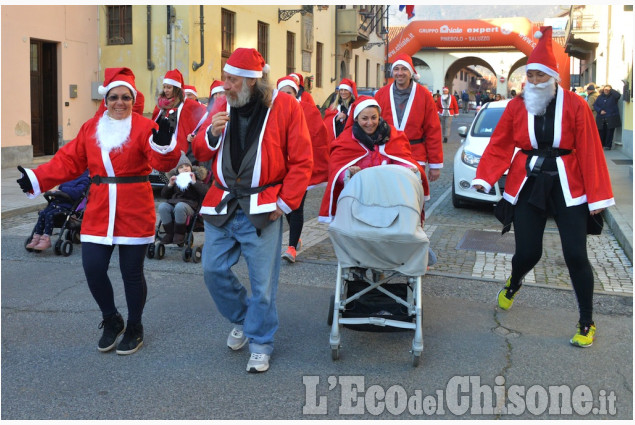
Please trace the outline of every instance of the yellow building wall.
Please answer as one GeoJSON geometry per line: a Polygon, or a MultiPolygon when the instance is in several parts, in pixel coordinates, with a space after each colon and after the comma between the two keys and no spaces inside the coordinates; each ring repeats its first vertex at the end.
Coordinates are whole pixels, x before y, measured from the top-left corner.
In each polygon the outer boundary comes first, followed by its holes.
{"type": "Polygon", "coordinates": [[[56,43],[57,58],[58,128],[62,129],[62,137],[65,142],[74,138],[84,122],[94,115],[96,109],[95,104],[91,99],[91,83],[98,75],[99,66],[98,57],[97,10],[95,6],[10,6],[2,5],[1,10],[1,52],[2,74],[1,78],[2,90],[1,142],[3,147],[31,146],[30,54],[30,39],[37,39],[56,43]],[[77,84],[77,98],[70,98],[70,84],[77,84]]]}

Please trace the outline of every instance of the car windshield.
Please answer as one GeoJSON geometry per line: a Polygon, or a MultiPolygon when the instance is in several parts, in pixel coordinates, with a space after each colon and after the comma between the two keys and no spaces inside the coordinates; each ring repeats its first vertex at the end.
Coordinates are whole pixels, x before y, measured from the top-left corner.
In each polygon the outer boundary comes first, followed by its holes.
{"type": "Polygon", "coordinates": [[[492,134],[505,109],[503,108],[486,108],[479,114],[472,128],[472,136],[477,137],[491,137],[492,134]]]}

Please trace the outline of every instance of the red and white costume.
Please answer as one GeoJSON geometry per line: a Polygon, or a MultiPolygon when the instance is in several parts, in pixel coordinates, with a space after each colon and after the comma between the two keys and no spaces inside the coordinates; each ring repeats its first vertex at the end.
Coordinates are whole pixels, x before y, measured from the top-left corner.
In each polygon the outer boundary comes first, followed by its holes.
{"type": "MultiPolygon", "coordinates": [[[[256,194],[250,195],[250,214],[257,214],[275,211],[277,206],[287,214],[299,207],[311,177],[313,163],[312,159],[311,140],[302,109],[298,101],[291,96],[281,95],[276,91],[266,117],[259,137],[257,155],[251,187],[259,187],[280,182],[256,194]]],[[[216,112],[226,110],[229,114],[230,108],[225,97],[217,99],[212,110],[202,127],[206,131],[199,131],[192,144],[193,153],[201,161],[212,160],[212,170],[215,180],[227,188],[222,169],[224,140],[227,128],[222,133],[217,145],[213,148],[209,145],[208,132],[212,117],[216,112]]],[[[201,213],[211,215],[227,214],[227,206],[217,214],[215,207],[229,193],[212,184],[203,202],[201,213]]]]}
{"type": "Polygon", "coordinates": [[[393,90],[394,82],[381,88],[374,96],[382,110],[382,118],[397,129],[404,132],[410,141],[425,140],[411,145],[413,157],[422,165],[426,165],[430,168],[443,168],[443,151],[441,127],[437,112],[437,107],[429,91],[421,85],[413,81],[411,92],[401,123],[398,123],[394,101],[393,90]]]}
{"type": "MultiPolygon", "coordinates": [[[[602,147],[592,113],[585,101],[576,94],[565,90],[558,86],[556,104],[553,147],[572,150],[570,154],[557,157],[556,161],[561,184],[567,206],[581,205],[587,201],[590,210],[605,208],[615,204],[612,193],[609,176],[602,147]]],[[[534,128],[534,115],[527,111],[522,97],[516,97],[510,101],[501,118],[479,163],[473,185],[481,184],[487,193],[509,166],[503,197],[511,203],[516,204],[519,194],[527,179],[527,171],[525,167],[527,155],[520,150],[514,157],[515,148],[527,150],[538,149],[534,128]]],[[[532,169],[537,159],[535,155],[529,165],[532,169]]]]}
{"type": "MultiPolygon", "coordinates": [[[[176,142],[179,149],[184,152],[188,152],[188,145],[187,136],[193,132],[201,119],[206,112],[206,107],[198,102],[194,100],[186,98],[177,108],[173,108],[167,111],[169,112],[176,113],[177,126],[172,138],[177,141],[176,142]]],[[[154,121],[158,120],[160,110],[159,106],[155,106],[152,117],[154,121]]],[[[162,116],[167,116],[167,113],[162,116]]]]}
{"type": "MultiPolygon", "coordinates": [[[[330,107],[325,111],[324,120],[323,120],[327,130],[329,144],[333,142],[337,136],[335,125],[335,118],[342,110],[342,106],[338,104],[334,109],[330,107]]],[[[358,96],[356,84],[354,81],[344,78],[338,86],[337,90],[344,89],[352,93],[352,98],[349,104],[349,111],[345,114],[350,115],[350,109],[355,100],[358,96]]]]}
{"type": "MultiPolygon", "coordinates": [[[[101,116],[96,116],[87,121],[81,128],[76,138],[62,147],[49,162],[26,172],[33,186],[33,192],[27,196],[33,198],[63,182],[73,179],[80,175],[88,168],[91,178],[97,175],[103,177],[148,176],[153,168],[162,171],[168,171],[176,166],[181,154],[174,144],[164,147],[158,146],[149,141],[152,137],[152,129],[158,127],[156,123],[136,113],[131,113],[131,128],[128,140],[119,147],[109,152],[101,148],[97,139],[97,127],[101,118],[108,119],[106,113],[101,116]]],[[[91,184],[81,230],[81,241],[107,245],[124,244],[131,245],[146,244],[154,241],[156,219],[153,192],[149,181],[135,183],[91,184]]]]}
{"type": "MultiPolygon", "coordinates": [[[[459,114],[459,110],[458,103],[455,97],[452,95],[448,93],[447,95],[450,99],[450,103],[449,107],[448,112],[450,116],[454,116],[459,114]]],[[[438,113],[439,115],[443,115],[444,109],[442,102],[442,97],[446,95],[442,95],[437,98],[437,107],[438,113]]]]}

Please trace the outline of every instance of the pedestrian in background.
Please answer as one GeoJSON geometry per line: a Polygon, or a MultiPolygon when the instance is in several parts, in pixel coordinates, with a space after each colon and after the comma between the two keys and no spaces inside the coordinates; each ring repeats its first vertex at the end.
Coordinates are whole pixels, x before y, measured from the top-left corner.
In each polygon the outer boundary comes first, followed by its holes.
{"type": "Polygon", "coordinates": [[[595,109],[594,108],[594,104],[597,99],[599,95],[599,94],[596,90],[595,85],[594,83],[590,83],[587,87],[586,89],[587,95],[586,99],[587,103],[593,114],[595,120],[596,116],[597,118],[597,113],[595,109]]]}
{"type": "Polygon", "coordinates": [[[469,111],[469,100],[470,98],[468,92],[465,90],[463,90],[461,96],[461,98],[463,110],[464,113],[468,113],[469,111]]]}
{"type": "Polygon", "coordinates": [[[605,85],[594,103],[594,108],[596,112],[596,122],[602,144],[605,150],[611,150],[614,133],[616,128],[621,126],[621,121],[619,113],[618,101],[621,95],[609,85],[605,85]]]}
{"type": "Polygon", "coordinates": [[[455,97],[450,95],[448,87],[443,87],[442,91],[443,93],[437,100],[437,108],[441,123],[443,138],[443,143],[447,143],[451,133],[451,124],[454,116],[459,114],[458,104],[455,97]]]}
{"type": "Polygon", "coordinates": [[[528,59],[526,67],[527,83],[523,94],[509,102],[479,162],[473,187],[488,192],[496,181],[509,169],[501,206],[508,207],[498,216],[503,221],[505,233],[513,223],[516,249],[512,261],[512,272],[497,297],[497,305],[504,310],[510,309],[526,275],[538,262],[542,254],[543,236],[548,216],[553,216],[559,231],[564,257],[578,303],[579,317],[576,332],[569,342],[575,346],[588,347],[593,344],[596,328],[593,318],[593,298],[594,276],[587,254],[587,230],[590,221],[601,218],[597,215],[614,203],[610,178],[598,135],[595,130],[592,115],[584,101],[576,94],[557,85],[560,79],[557,63],[552,50],[552,27],[543,27],[536,35],[539,41],[528,59]]]}
{"type": "Polygon", "coordinates": [[[349,79],[343,78],[338,86],[336,98],[326,111],[324,117],[323,121],[328,133],[328,140],[329,144],[338,137],[343,130],[348,117],[350,105],[354,102],[358,95],[355,82],[349,79]]]}

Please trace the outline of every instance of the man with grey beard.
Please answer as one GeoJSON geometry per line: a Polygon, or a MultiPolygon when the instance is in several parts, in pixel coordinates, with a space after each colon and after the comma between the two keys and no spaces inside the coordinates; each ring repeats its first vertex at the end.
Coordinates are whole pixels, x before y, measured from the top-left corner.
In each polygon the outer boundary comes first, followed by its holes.
{"type": "Polygon", "coordinates": [[[478,165],[476,176],[472,183],[474,188],[488,192],[496,181],[509,169],[502,199],[497,207],[497,217],[504,225],[503,234],[513,223],[516,249],[512,261],[512,272],[497,297],[498,307],[505,311],[510,309],[526,275],[539,261],[542,253],[542,241],[547,218],[552,215],[558,227],[564,256],[579,306],[579,319],[576,332],[569,342],[576,347],[590,347],[594,341],[596,326],[593,320],[593,271],[588,259],[586,248],[587,233],[598,234],[601,230],[601,211],[614,204],[609,176],[598,133],[595,129],[593,116],[584,99],[557,84],[560,80],[557,64],[552,48],[551,27],[543,27],[536,35],[539,41],[528,59],[526,69],[527,83],[523,93],[509,102],[478,165]]]}
{"type": "Polygon", "coordinates": [[[227,346],[236,352],[249,343],[250,357],[247,366],[247,372],[264,372],[268,370],[278,323],[276,295],[281,259],[280,254],[282,239],[282,217],[299,207],[310,180],[313,163],[310,137],[301,106],[293,97],[275,94],[262,79],[263,72],[268,72],[268,66],[256,49],[238,48],[230,57],[224,67],[224,84],[225,98],[218,98],[203,127],[206,131],[198,133],[193,144],[193,153],[202,161],[212,160],[213,183],[204,200],[201,212],[205,221],[205,243],[202,254],[202,260],[205,283],[220,313],[231,322],[232,328],[227,340],[227,346]],[[246,260],[251,288],[250,296],[231,269],[242,255],[246,260]]]}

